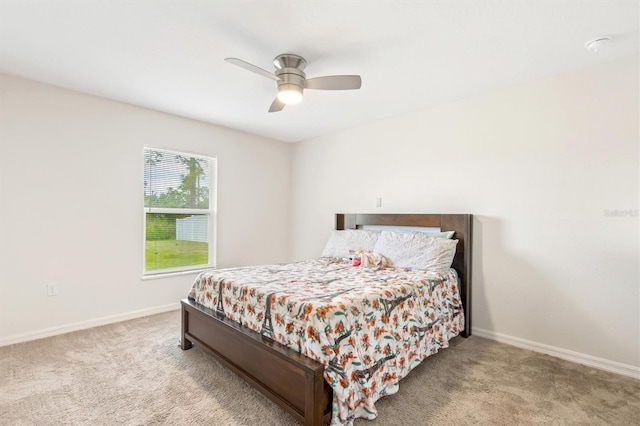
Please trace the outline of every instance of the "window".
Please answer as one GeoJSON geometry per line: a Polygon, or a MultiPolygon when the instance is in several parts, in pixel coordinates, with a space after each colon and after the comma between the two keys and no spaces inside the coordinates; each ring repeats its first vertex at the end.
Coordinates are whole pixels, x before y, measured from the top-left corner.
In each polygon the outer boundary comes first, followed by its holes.
{"type": "Polygon", "coordinates": [[[144,148],[144,207],[143,211],[145,235],[144,242],[144,275],[149,275],[198,269],[215,266],[215,195],[216,158],[152,148],[144,148]]]}

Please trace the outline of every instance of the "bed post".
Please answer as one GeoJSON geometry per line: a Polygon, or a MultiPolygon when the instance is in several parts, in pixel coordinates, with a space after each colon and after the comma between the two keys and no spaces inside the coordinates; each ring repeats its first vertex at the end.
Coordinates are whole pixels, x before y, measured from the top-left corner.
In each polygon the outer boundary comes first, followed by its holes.
{"type": "Polygon", "coordinates": [[[191,341],[186,338],[186,334],[188,331],[189,320],[189,316],[188,312],[185,308],[185,304],[181,304],[181,315],[182,319],[181,326],[181,334],[180,345],[182,350],[186,350],[190,349],[193,345],[191,341]]]}
{"type": "Polygon", "coordinates": [[[470,214],[443,214],[441,217],[441,222],[440,226],[443,231],[454,230],[455,232],[454,238],[459,240],[456,250],[456,254],[452,266],[458,273],[460,280],[460,291],[465,317],[465,327],[461,334],[464,337],[470,337],[472,330],[472,294],[471,290],[472,276],[472,228],[473,216],[470,214]]]}

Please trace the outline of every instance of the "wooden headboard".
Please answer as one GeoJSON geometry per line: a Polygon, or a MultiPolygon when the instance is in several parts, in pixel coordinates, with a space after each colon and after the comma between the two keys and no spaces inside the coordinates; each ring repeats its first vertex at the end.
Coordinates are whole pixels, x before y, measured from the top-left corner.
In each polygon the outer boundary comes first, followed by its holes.
{"type": "Polygon", "coordinates": [[[465,329],[461,334],[465,337],[471,336],[471,293],[472,237],[472,214],[336,214],[336,229],[340,230],[361,228],[368,225],[385,226],[424,227],[436,227],[444,231],[455,231],[454,239],[458,240],[455,257],[452,266],[457,272],[460,278],[460,290],[465,316],[465,329]]]}

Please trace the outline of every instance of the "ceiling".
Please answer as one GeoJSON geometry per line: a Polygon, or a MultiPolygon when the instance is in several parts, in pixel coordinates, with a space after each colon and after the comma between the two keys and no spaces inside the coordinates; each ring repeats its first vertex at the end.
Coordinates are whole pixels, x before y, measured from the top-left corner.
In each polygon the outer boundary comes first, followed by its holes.
{"type": "Polygon", "coordinates": [[[295,0],[0,0],[0,72],[290,142],[295,142],[408,113],[560,73],[567,72],[639,53],[639,0],[460,0],[440,1],[418,0],[323,1],[295,0]],[[239,58],[271,71],[273,58],[280,53],[296,53],[307,59],[307,77],[337,74],[361,74],[362,89],[355,91],[305,91],[303,102],[275,114],[267,111],[276,93],[275,82],[223,61],[227,57],[239,58]],[[606,48],[594,54],[583,47],[586,41],[606,34],[613,39],[606,48]]]}

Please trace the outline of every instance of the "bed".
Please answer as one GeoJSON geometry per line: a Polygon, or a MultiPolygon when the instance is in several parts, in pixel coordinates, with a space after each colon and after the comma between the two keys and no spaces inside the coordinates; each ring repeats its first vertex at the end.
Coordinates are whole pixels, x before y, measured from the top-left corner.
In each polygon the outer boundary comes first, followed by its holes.
{"type": "MultiPolygon", "coordinates": [[[[196,344],[240,376],[304,425],[322,425],[330,422],[332,418],[332,406],[336,405],[331,380],[339,397],[343,389],[334,382],[348,375],[353,379],[363,383],[375,383],[374,374],[383,374],[380,364],[348,372],[335,363],[327,361],[337,359],[332,352],[323,359],[322,353],[312,351],[314,347],[298,341],[297,346],[289,347],[275,341],[271,322],[273,309],[277,320],[278,313],[276,306],[278,287],[266,299],[275,303],[266,303],[268,311],[252,312],[256,323],[246,322],[244,326],[229,318],[235,318],[229,307],[224,313],[222,290],[226,286],[224,278],[218,288],[220,294],[201,293],[200,301],[204,303],[204,294],[215,303],[209,307],[190,298],[182,300],[182,324],[181,347],[186,350],[196,344]]],[[[411,227],[433,227],[455,232],[457,243],[452,264],[460,298],[455,305],[463,308],[454,317],[462,322],[456,332],[465,337],[471,334],[471,234],[472,216],[467,214],[337,214],[336,219],[336,230],[362,229],[370,226],[411,227]]],[[[301,265],[272,267],[270,271],[285,276],[297,277],[291,268],[303,268],[310,267],[308,262],[301,265]]],[[[325,260],[315,260],[331,270],[342,269],[351,273],[353,266],[325,260]]],[[[405,307],[404,301],[411,302],[398,293],[394,297],[397,302],[392,306],[384,306],[388,313],[396,306],[405,307]]],[[[434,279],[425,280],[426,292],[433,291],[434,279]]],[[[247,268],[235,268],[231,273],[241,277],[247,268]]],[[[382,333],[379,337],[381,343],[393,341],[391,337],[382,333]]],[[[298,312],[310,306],[311,302],[293,306],[298,312]]],[[[337,349],[340,340],[350,338],[345,332],[343,337],[339,337],[332,341],[337,349]]],[[[411,327],[408,331],[423,337],[425,333],[411,327]]],[[[368,408],[365,403],[359,416],[367,417],[368,408]]],[[[251,274],[261,276],[269,271],[252,270],[251,274]]],[[[390,356],[381,358],[382,362],[393,359],[393,349],[390,356]]],[[[349,423],[354,419],[342,418],[339,423],[349,423]]],[[[404,377],[412,367],[404,370],[398,377],[404,377]]],[[[380,350],[390,350],[379,343],[380,350]]],[[[398,291],[405,291],[403,286],[397,286],[398,291]]],[[[391,366],[385,374],[390,377],[391,366]]],[[[318,343],[317,348],[328,347],[318,343]]],[[[311,330],[309,336],[317,338],[311,330]]],[[[375,417],[375,410],[368,417],[375,417]]],[[[251,279],[249,274],[242,279],[251,279]]],[[[336,306],[337,314],[342,314],[336,306]]],[[[399,365],[394,358],[394,365],[399,365]]]]}

